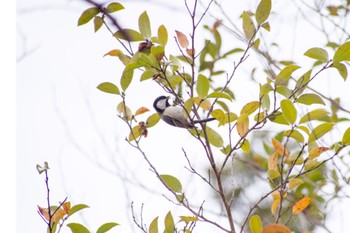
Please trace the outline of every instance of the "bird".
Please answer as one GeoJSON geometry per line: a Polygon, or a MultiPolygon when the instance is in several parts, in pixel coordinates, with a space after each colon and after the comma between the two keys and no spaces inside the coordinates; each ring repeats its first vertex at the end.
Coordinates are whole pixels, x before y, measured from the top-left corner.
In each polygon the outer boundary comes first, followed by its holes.
{"type": "Polygon", "coordinates": [[[191,128],[195,128],[195,124],[200,123],[204,123],[206,122],[215,120],[215,118],[210,118],[199,120],[194,120],[193,123],[189,121],[187,115],[183,112],[183,108],[179,106],[171,106],[168,101],[170,98],[170,96],[160,96],[155,99],[155,100],[153,104],[154,109],[157,111],[163,121],[170,125],[177,127],[190,129],[191,128]]]}

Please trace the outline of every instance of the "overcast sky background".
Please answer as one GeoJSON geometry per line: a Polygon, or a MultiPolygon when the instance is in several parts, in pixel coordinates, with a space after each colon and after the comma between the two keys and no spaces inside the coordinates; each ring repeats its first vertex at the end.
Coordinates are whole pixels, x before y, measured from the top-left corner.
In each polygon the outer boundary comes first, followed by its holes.
{"type": "MultiPolygon", "coordinates": [[[[117,83],[123,67],[115,57],[102,57],[107,52],[118,47],[117,43],[104,28],[95,35],[92,23],[77,28],[77,21],[81,13],[89,6],[79,1],[51,0],[17,0],[17,25],[16,37],[17,75],[16,93],[17,101],[16,113],[17,135],[17,232],[36,233],[45,231],[45,224],[36,212],[37,205],[46,206],[46,191],[43,175],[38,175],[35,166],[47,161],[50,167],[49,174],[52,204],[56,204],[67,196],[73,204],[83,203],[92,207],[84,210],[70,221],[84,222],[94,232],[100,224],[111,221],[123,224],[111,232],[130,232],[130,204],[133,200],[135,209],[138,215],[141,204],[145,202],[144,211],[146,225],[159,214],[161,220],[173,206],[161,195],[165,190],[158,182],[141,156],[123,140],[129,131],[116,116],[116,106],[120,101],[118,97],[100,92],[95,88],[99,83],[107,81],[117,83]],[[139,187],[143,185],[147,190],[141,193],[139,187]]],[[[145,150],[160,172],[174,175],[188,185],[192,182],[182,165],[186,162],[182,154],[182,145],[199,168],[203,165],[195,146],[189,144],[191,138],[187,131],[169,127],[162,122],[160,126],[150,130],[149,136],[143,144],[145,150]],[[171,135],[177,135],[176,139],[171,135]]],[[[168,28],[170,45],[173,41],[175,29],[188,33],[190,28],[187,15],[182,1],[159,1],[121,1],[127,9],[115,15],[121,24],[137,29],[137,17],[146,9],[151,19],[153,34],[161,23],[168,28]]],[[[286,12],[288,5],[279,5],[274,1],[274,11],[284,10],[284,18],[278,18],[271,22],[272,28],[271,36],[282,39],[276,41],[288,49],[279,52],[281,57],[312,63],[301,55],[312,46],[323,46],[326,41],[317,39],[309,24],[299,24],[302,17],[296,12],[286,12]]],[[[137,93],[138,98],[129,99],[129,104],[134,111],[143,105],[153,111],[152,106],[153,100],[164,92],[150,82],[140,85],[134,79],[135,86],[129,90],[129,97],[137,93]]],[[[339,76],[331,81],[325,77],[325,84],[316,88],[334,97],[343,92],[344,106],[350,109],[349,80],[344,83],[339,76]]],[[[236,94],[243,99],[254,100],[256,90],[249,89],[250,81],[243,78],[241,82],[236,83],[238,89],[246,91],[236,94]]],[[[240,6],[226,3],[232,10],[232,14],[237,16],[244,10],[255,9],[256,1],[240,1],[240,6]]],[[[340,218],[334,220],[340,231],[350,229],[350,223],[340,218]]],[[[241,78],[248,74],[249,66],[242,66],[241,78]]],[[[207,198],[207,193],[196,190],[200,200],[207,198]]],[[[237,103],[236,109],[240,109],[242,103],[237,103]]],[[[175,52],[176,46],[169,46],[175,52]]]]}

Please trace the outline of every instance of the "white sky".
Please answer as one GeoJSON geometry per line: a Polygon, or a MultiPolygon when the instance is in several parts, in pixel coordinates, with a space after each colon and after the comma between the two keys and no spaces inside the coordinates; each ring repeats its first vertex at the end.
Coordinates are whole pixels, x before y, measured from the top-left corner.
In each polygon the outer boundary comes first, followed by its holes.
{"type": "MultiPolygon", "coordinates": [[[[149,224],[152,219],[158,215],[163,218],[172,205],[160,195],[152,197],[152,190],[161,195],[165,191],[154,178],[143,159],[123,139],[129,132],[117,117],[115,108],[120,98],[97,91],[96,87],[99,83],[107,81],[117,83],[122,67],[117,58],[107,57],[103,58],[103,54],[118,47],[116,42],[105,29],[95,34],[91,23],[77,28],[78,17],[87,6],[78,1],[53,0],[49,2],[42,0],[17,0],[17,58],[26,48],[29,53],[17,65],[16,105],[17,157],[16,163],[17,175],[17,197],[16,218],[17,232],[35,233],[44,231],[45,225],[36,212],[36,205],[46,206],[46,197],[44,176],[39,176],[34,166],[48,160],[50,168],[49,175],[51,190],[51,201],[57,203],[66,197],[75,204],[84,203],[92,207],[81,212],[84,216],[75,216],[74,221],[84,220],[93,232],[104,222],[113,221],[123,224],[110,232],[128,232],[131,216],[124,210],[134,201],[137,214],[141,204],[145,202],[144,211],[145,223],[149,224]],[[131,172],[135,174],[134,181],[139,181],[151,190],[138,195],[141,190],[118,177],[131,172]],[[123,190],[126,184],[128,196],[123,190]],[[113,173],[106,172],[107,168],[113,173]]],[[[201,159],[195,148],[187,142],[191,140],[187,132],[166,126],[163,122],[157,129],[151,129],[149,137],[145,141],[144,147],[150,158],[162,173],[172,174],[184,181],[188,185],[190,181],[183,166],[185,162],[181,150],[182,145],[200,168],[201,159]],[[170,146],[168,142],[173,134],[179,136],[170,146]]],[[[134,1],[124,3],[126,10],[120,13],[119,22],[137,28],[137,16],[146,9],[150,17],[154,33],[160,24],[165,24],[169,33],[169,42],[171,44],[175,29],[189,33],[188,17],[185,12],[182,1],[173,1],[172,6],[178,10],[172,11],[162,5],[156,6],[150,2],[134,1]]],[[[279,51],[281,57],[288,59],[292,57],[299,61],[311,61],[302,57],[302,53],[312,46],[323,46],[324,42],[306,34],[310,32],[308,23],[302,26],[291,20],[288,27],[283,23],[294,18],[293,12],[285,12],[284,17],[275,20],[285,26],[272,24],[272,35],[287,39],[278,41],[282,48],[285,44],[290,50],[279,51]],[[295,30],[306,36],[289,39],[295,30]]],[[[130,99],[130,106],[135,110],[143,105],[153,111],[152,104],[155,98],[163,93],[149,82],[144,85],[137,85],[129,90],[129,97],[137,93],[139,98],[130,99]]],[[[350,95],[344,91],[350,89],[349,80],[345,83],[337,76],[334,80],[325,82],[319,89],[328,91],[332,97],[344,92],[345,107],[350,108],[350,95]]],[[[245,5],[232,7],[235,13],[255,8],[255,0],[245,5]]],[[[253,100],[257,89],[237,95],[253,100]]],[[[243,80],[236,84],[238,88],[248,89],[250,83],[243,80]]],[[[350,229],[350,224],[342,222],[340,230],[350,229]]],[[[249,66],[243,66],[242,77],[249,71],[249,66]]],[[[276,9],[284,9],[288,7],[276,4],[276,9]]],[[[199,197],[204,199],[208,196],[204,193],[199,197]]]]}

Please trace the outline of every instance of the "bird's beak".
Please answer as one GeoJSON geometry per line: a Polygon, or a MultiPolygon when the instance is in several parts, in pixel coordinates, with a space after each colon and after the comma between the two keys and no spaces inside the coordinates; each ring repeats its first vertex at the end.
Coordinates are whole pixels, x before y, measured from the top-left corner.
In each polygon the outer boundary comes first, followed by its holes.
{"type": "Polygon", "coordinates": [[[172,96],[167,96],[166,98],[168,101],[171,97],[172,96]]]}

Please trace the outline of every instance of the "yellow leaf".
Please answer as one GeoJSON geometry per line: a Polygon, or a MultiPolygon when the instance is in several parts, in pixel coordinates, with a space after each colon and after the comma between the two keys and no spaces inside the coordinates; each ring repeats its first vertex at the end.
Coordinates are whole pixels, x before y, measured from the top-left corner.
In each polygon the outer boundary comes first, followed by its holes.
{"type": "Polygon", "coordinates": [[[271,169],[277,170],[278,153],[278,152],[277,151],[275,152],[274,153],[270,155],[268,162],[268,168],[271,169]]]}
{"type": "Polygon", "coordinates": [[[272,204],[271,207],[271,212],[274,216],[276,211],[276,210],[280,203],[280,199],[275,199],[272,204]]]}
{"type": "Polygon", "coordinates": [[[139,125],[135,125],[137,126],[133,127],[131,132],[130,132],[128,140],[131,141],[132,141],[140,137],[142,133],[142,131],[143,131],[141,126],[139,125]]]}
{"type": "Polygon", "coordinates": [[[117,106],[117,110],[119,114],[122,114],[124,120],[131,120],[132,118],[132,113],[131,109],[127,106],[124,105],[124,102],[120,102],[117,106]]]}
{"type": "Polygon", "coordinates": [[[289,156],[289,152],[288,152],[287,148],[285,148],[283,144],[274,138],[272,138],[272,144],[274,147],[276,151],[277,152],[281,155],[283,156],[287,155],[285,156],[289,156]]]}
{"type": "Polygon", "coordinates": [[[282,224],[270,224],[266,225],[263,229],[262,233],[291,233],[291,230],[286,226],[282,224]]]}
{"type": "Polygon", "coordinates": [[[297,202],[294,205],[292,209],[292,213],[295,215],[301,212],[306,208],[309,206],[310,202],[310,198],[311,197],[307,196],[301,199],[297,202]]]}
{"type": "Polygon", "coordinates": [[[309,152],[308,158],[311,159],[313,159],[317,157],[322,153],[331,149],[332,148],[324,147],[317,147],[313,149],[309,152]]]}
{"type": "Polygon", "coordinates": [[[242,137],[246,134],[249,128],[249,121],[248,114],[244,113],[242,114],[238,117],[237,122],[236,128],[239,135],[242,137]]]}
{"type": "MultiPolygon", "coordinates": [[[[275,191],[271,194],[274,199],[278,199],[279,200],[281,196],[280,191],[276,191],[278,190],[275,191]]],[[[286,198],[287,196],[287,192],[285,192],[283,196],[283,198],[286,198]]]]}
{"type": "Polygon", "coordinates": [[[274,178],[280,177],[280,173],[276,170],[272,169],[269,169],[267,173],[268,174],[268,178],[271,180],[276,179],[274,178]]]}
{"type": "Polygon", "coordinates": [[[300,179],[296,178],[291,178],[293,179],[290,179],[288,188],[290,189],[290,190],[295,188],[304,183],[304,181],[300,179]]]}
{"type": "Polygon", "coordinates": [[[135,116],[136,116],[144,113],[150,111],[148,108],[144,107],[141,107],[136,111],[135,116]]]}
{"type": "Polygon", "coordinates": [[[194,101],[195,104],[203,109],[207,111],[210,110],[211,106],[211,102],[209,100],[205,99],[195,98],[194,101]]]}

